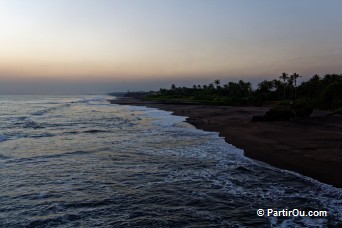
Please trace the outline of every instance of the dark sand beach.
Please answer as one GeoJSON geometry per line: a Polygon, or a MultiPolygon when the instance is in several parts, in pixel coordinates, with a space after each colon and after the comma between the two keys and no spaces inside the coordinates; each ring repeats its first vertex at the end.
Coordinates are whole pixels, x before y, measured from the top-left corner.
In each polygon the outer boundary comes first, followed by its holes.
{"type": "Polygon", "coordinates": [[[200,129],[218,132],[229,143],[239,148],[243,149],[246,156],[272,165],[276,167],[296,172],[336,187],[342,187],[342,116],[338,115],[330,116],[325,115],[329,112],[321,111],[315,111],[310,118],[293,120],[288,122],[284,121],[264,122],[251,122],[252,115],[263,115],[270,107],[231,107],[215,106],[192,103],[157,101],[143,101],[138,99],[126,98],[110,101],[115,104],[146,106],[172,112],[176,115],[188,116],[187,122],[200,129]]]}

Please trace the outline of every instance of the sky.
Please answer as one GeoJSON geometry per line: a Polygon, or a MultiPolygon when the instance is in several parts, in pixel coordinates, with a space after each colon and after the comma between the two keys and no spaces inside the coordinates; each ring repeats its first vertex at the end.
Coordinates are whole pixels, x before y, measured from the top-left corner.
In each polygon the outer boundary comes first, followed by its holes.
{"type": "Polygon", "coordinates": [[[152,90],[168,87],[173,83],[180,86],[189,86],[193,84],[207,83],[219,78],[223,82],[238,80],[254,81],[277,78],[283,72],[291,73],[296,72],[308,78],[315,74],[342,73],[342,0],[289,0],[285,1],[277,0],[71,0],[0,0],[0,94],[63,93],[104,93],[114,91],[139,90],[152,90]]]}

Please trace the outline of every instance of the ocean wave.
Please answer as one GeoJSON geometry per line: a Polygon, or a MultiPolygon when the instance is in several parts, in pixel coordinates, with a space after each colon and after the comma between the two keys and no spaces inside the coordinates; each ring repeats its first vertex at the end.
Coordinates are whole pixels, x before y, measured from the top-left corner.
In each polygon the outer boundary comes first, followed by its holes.
{"type": "Polygon", "coordinates": [[[94,97],[85,97],[77,101],[77,103],[82,103],[88,105],[110,105],[109,100],[108,102],[109,97],[107,96],[96,96],[94,97]]]}
{"type": "Polygon", "coordinates": [[[11,159],[11,157],[3,155],[4,154],[0,154],[0,160],[2,160],[11,159]]]}
{"type": "Polygon", "coordinates": [[[36,155],[25,157],[16,158],[12,157],[6,157],[7,161],[6,160],[7,164],[17,164],[15,165],[24,164],[34,164],[45,163],[49,163],[51,159],[76,156],[76,157],[86,155],[88,155],[92,153],[95,153],[95,151],[70,151],[72,152],[59,153],[44,155],[36,155]]]}
{"type": "Polygon", "coordinates": [[[66,103],[68,104],[64,104],[52,107],[37,111],[31,114],[31,115],[36,116],[41,116],[47,114],[45,113],[53,112],[53,111],[67,107],[68,107],[72,104],[66,103]]]}
{"type": "Polygon", "coordinates": [[[89,130],[83,131],[83,133],[88,133],[92,134],[99,133],[107,133],[111,131],[101,130],[96,129],[93,129],[89,130]]]}
{"type": "Polygon", "coordinates": [[[4,135],[0,135],[0,142],[2,142],[8,140],[8,139],[9,138],[4,135]]]}
{"type": "Polygon", "coordinates": [[[98,96],[100,97],[90,97],[84,98],[81,100],[80,101],[80,102],[85,103],[96,101],[106,101],[107,98],[103,96],[98,96]]]}
{"type": "MultiPolygon", "coordinates": [[[[160,227],[203,226],[249,226],[257,224],[264,224],[274,226],[308,226],[316,223],[323,226],[341,222],[341,191],[290,172],[281,170],[245,157],[243,151],[229,144],[215,132],[207,132],[193,128],[184,123],[185,118],[172,115],[168,112],[142,107],[106,105],[105,96],[85,98],[79,97],[68,100],[72,108],[66,108],[59,112],[51,109],[54,104],[40,105],[25,105],[27,117],[20,119],[1,119],[3,134],[7,141],[18,137],[23,139],[1,144],[0,153],[0,178],[3,184],[0,195],[0,211],[6,219],[0,219],[0,227],[27,226],[82,226],[86,227],[99,226],[156,226],[160,227]],[[301,219],[256,217],[256,208],[279,207],[304,209],[308,208],[321,209],[328,209],[330,217],[317,220],[309,218],[301,219]]],[[[57,105],[55,110],[64,106],[57,105]]]]}

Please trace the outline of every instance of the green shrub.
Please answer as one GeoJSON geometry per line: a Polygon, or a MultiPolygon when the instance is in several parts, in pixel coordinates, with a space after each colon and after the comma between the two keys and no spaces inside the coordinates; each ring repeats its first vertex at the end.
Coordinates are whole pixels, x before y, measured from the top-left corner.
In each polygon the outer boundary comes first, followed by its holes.
{"type": "Polygon", "coordinates": [[[267,99],[267,97],[265,93],[261,93],[257,95],[256,95],[253,100],[254,105],[257,106],[262,106],[267,99]]]}
{"type": "Polygon", "coordinates": [[[295,101],[294,102],[292,106],[292,107],[296,115],[296,117],[308,117],[312,114],[313,110],[313,105],[308,101],[304,99],[300,99],[295,101]]]}
{"type": "Polygon", "coordinates": [[[266,112],[265,116],[265,120],[268,121],[288,121],[294,118],[295,116],[295,114],[293,110],[289,108],[281,107],[275,107],[266,112]]]}

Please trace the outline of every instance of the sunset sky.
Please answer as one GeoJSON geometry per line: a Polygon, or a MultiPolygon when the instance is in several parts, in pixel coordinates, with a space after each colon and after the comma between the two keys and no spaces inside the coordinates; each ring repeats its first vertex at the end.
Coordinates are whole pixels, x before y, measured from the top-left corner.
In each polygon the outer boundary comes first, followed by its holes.
{"type": "Polygon", "coordinates": [[[285,71],[289,73],[296,72],[308,78],[315,74],[342,73],[342,0],[289,0],[285,1],[271,0],[48,0],[0,0],[0,94],[47,93],[94,93],[116,91],[157,89],[161,87],[168,87],[173,82],[179,85],[188,85],[209,82],[219,78],[224,82],[237,79],[252,80],[275,78],[285,71]]]}

